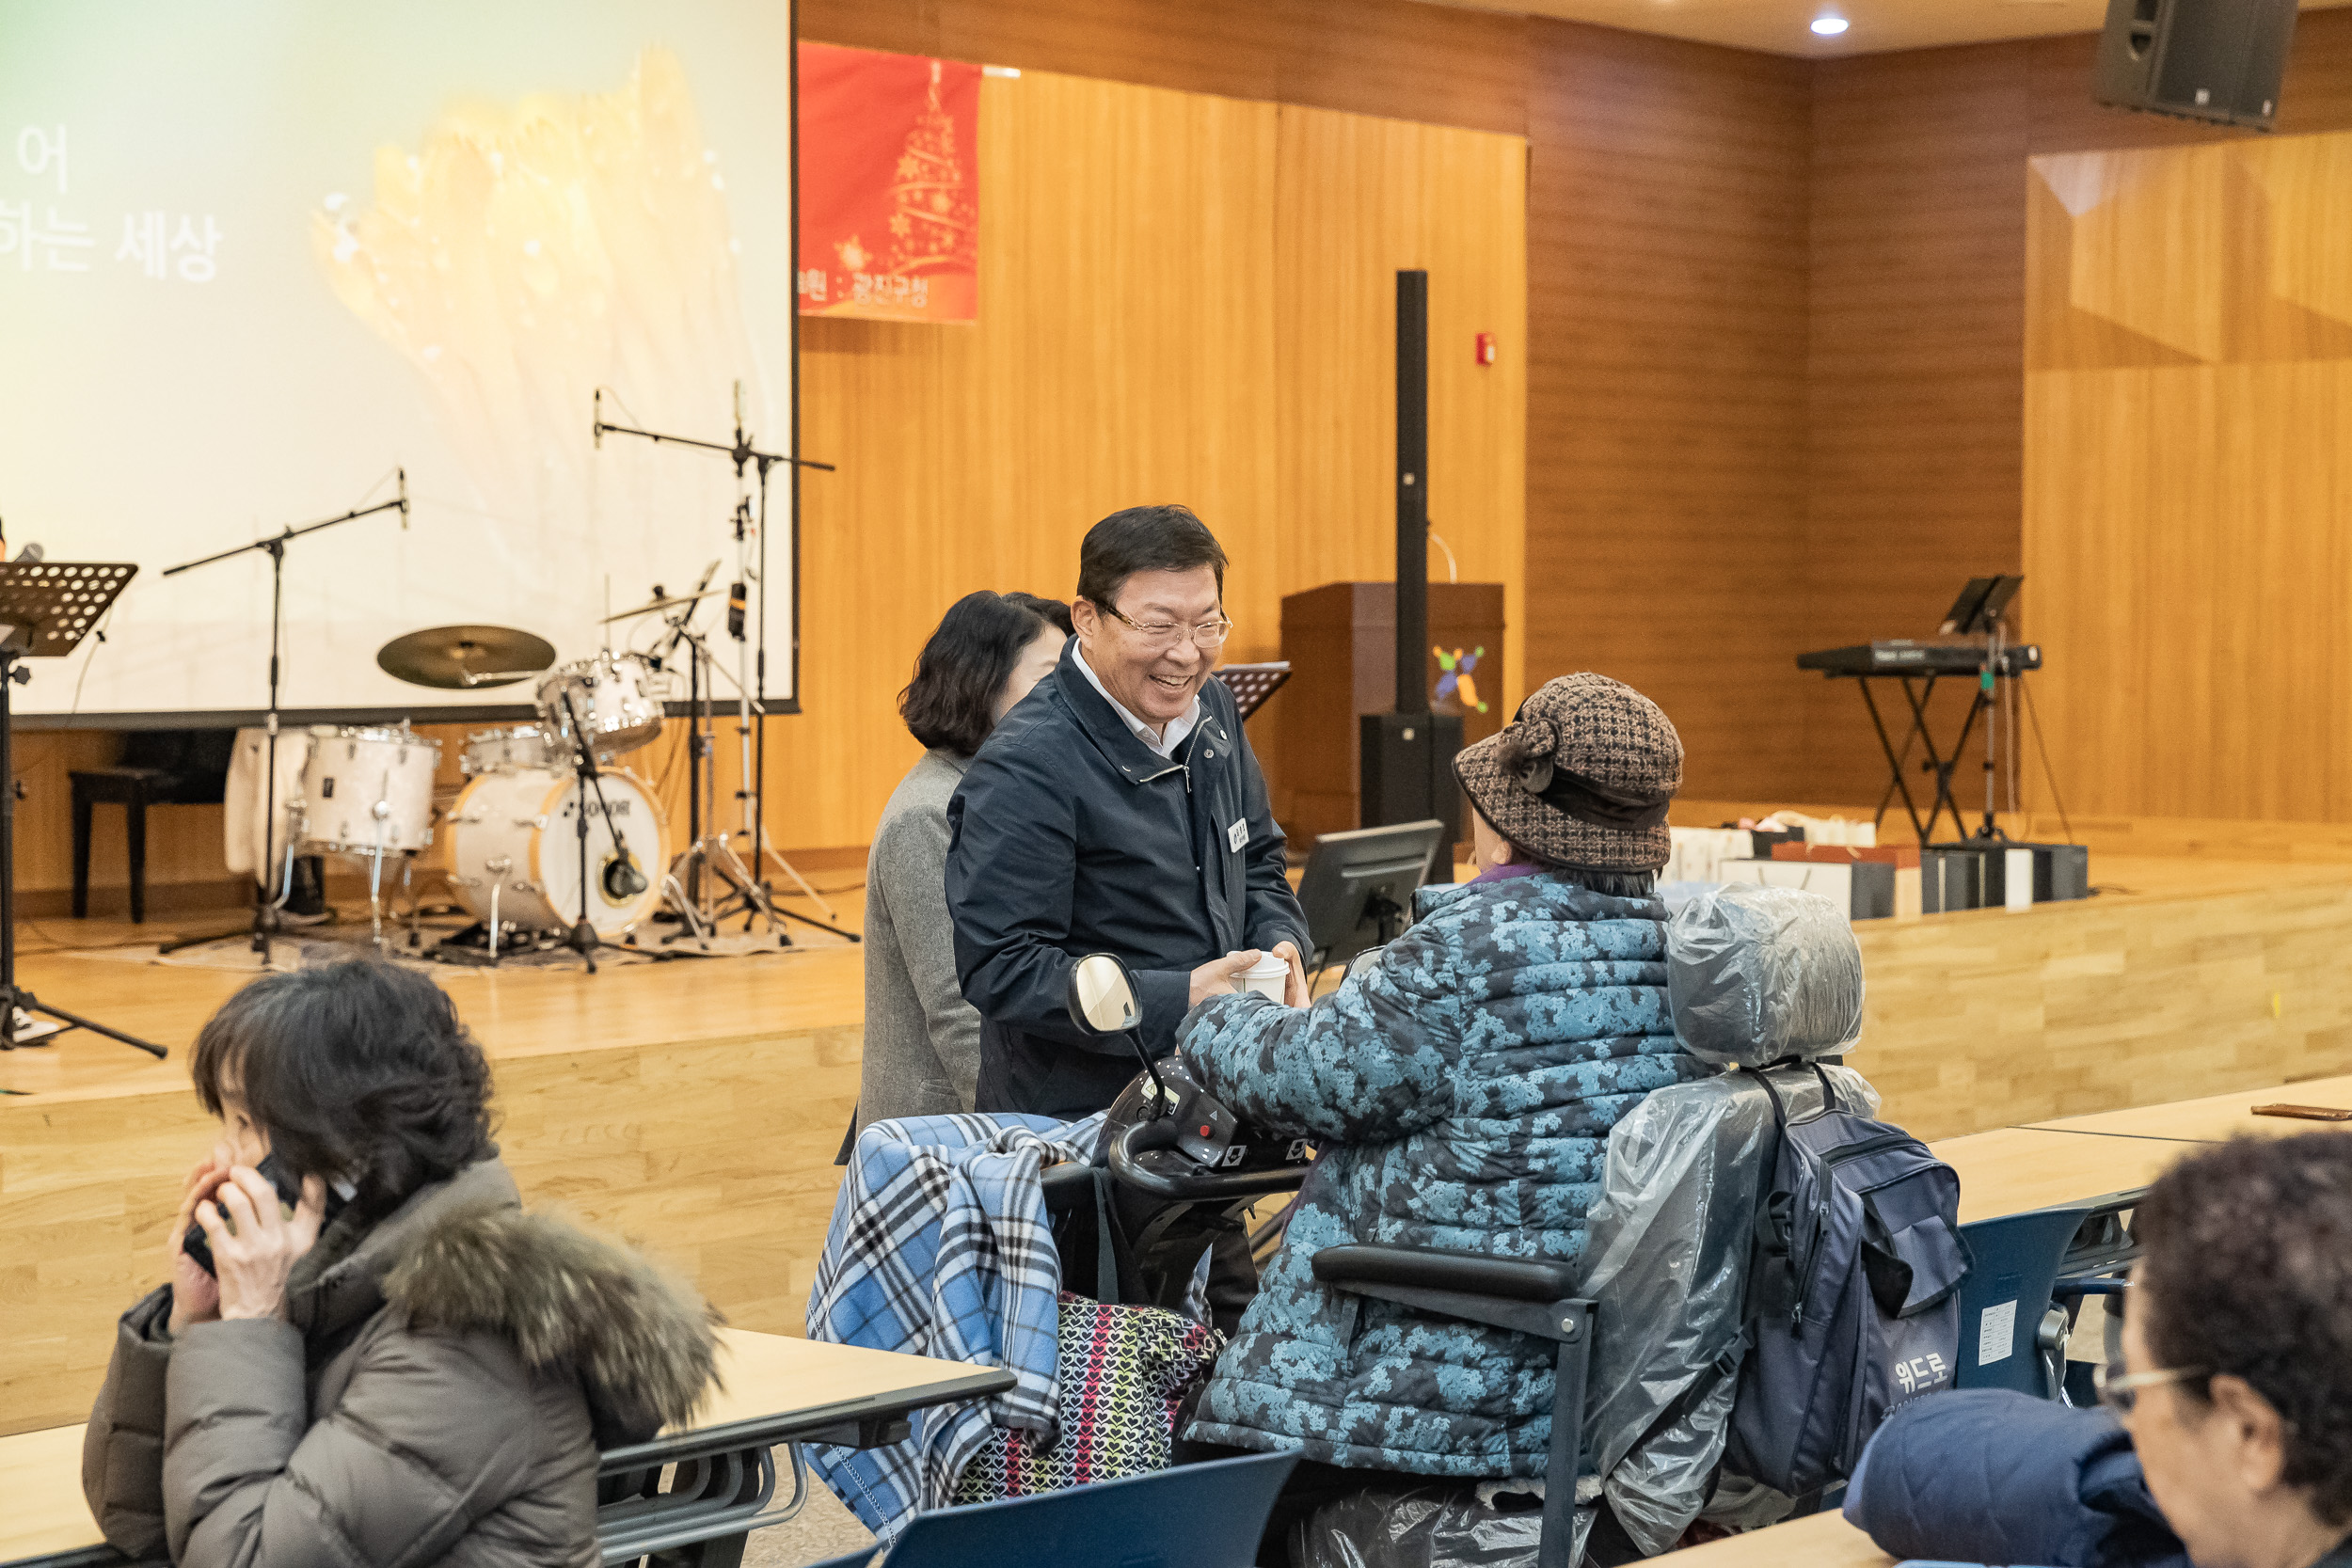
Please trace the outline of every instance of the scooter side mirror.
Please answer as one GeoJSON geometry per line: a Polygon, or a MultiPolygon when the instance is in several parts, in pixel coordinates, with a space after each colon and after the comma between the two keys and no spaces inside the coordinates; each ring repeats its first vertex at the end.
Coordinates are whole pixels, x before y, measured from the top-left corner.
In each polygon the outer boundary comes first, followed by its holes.
{"type": "Polygon", "coordinates": [[[1067,1006],[1073,1022],[1083,1031],[1097,1036],[1117,1036],[1137,1028],[1142,1020],[1133,977],[1122,960],[1113,954],[1097,953],[1079,959],[1072,972],[1067,1006]]]}

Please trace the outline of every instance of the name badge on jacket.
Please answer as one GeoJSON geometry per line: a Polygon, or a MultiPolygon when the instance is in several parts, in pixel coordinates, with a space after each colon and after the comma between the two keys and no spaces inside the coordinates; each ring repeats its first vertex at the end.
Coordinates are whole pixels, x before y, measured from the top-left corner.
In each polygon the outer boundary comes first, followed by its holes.
{"type": "Polygon", "coordinates": [[[1227,833],[1229,849],[1236,852],[1240,851],[1248,841],[1247,819],[1236,819],[1229,828],[1227,833]]]}

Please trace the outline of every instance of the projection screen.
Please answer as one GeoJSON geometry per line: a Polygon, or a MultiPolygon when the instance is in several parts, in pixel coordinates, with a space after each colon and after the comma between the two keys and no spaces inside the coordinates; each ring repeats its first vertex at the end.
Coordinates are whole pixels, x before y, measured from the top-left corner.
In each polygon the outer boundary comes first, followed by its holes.
{"type": "MultiPolygon", "coordinates": [[[[763,539],[751,475],[752,528],[737,538],[738,475],[725,456],[590,432],[594,392],[613,422],[727,445],[741,419],[762,450],[790,452],[793,383],[791,8],[761,0],[408,0],[371,7],[293,0],[0,0],[0,518],[10,553],[38,542],[50,561],[132,562],[140,569],[98,639],[67,658],[37,660],[14,705],[29,724],[246,721],[266,702],[271,560],[260,551],[167,578],[164,568],[393,497],[403,469],[412,511],[365,516],[285,547],[282,705],[294,720],[490,718],[522,711],[531,683],[467,692],[405,685],[376,667],[383,643],[419,628],[470,623],[516,627],[552,642],[559,662],[653,641],[654,619],[600,627],[600,617],[699,581],[750,583],[746,649],[763,646],[769,710],[794,706],[795,534],[788,467],[771,474],[763,539]]],[[[698,620],[729,676],[739,668],[721,597],[698,620]]]]}

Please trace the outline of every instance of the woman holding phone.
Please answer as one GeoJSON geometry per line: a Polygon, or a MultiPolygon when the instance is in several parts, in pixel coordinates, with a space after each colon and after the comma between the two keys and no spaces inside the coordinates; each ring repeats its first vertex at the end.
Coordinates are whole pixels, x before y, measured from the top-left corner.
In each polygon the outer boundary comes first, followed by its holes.
{"type": "Polygon", "coordinates": [[[710,1377],[715,1342],[702,1304],[639,1257],[548,1217],[525,1213],[491,1138],[489,1068],[446,994],[423,975],[363,960],[264,976],[232,997],[199,1033],[192,1075],[200,1102],[222,1123],[215,1149],[190,1172],[167,1245],[168,1281],[126,1312],[85,1440],[84,1491],[108,1543],[136,1559],[167,1555],[181,1568],[289,1560],[594,1565],[596,1451],[689,1416],[710,1377]]]}

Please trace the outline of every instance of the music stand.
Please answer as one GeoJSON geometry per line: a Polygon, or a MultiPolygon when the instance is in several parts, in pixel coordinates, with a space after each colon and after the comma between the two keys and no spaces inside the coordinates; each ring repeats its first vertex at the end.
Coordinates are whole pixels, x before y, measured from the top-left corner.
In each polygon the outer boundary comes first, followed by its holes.
{"type": "Polygon", "coordinates": [[[31,678],[17,661],[28,657],[56,657],[71,653],[104,614],[138,569],[135,564],[51,562],[0,563],[0,1050],[16,1050],[16,1009],[40,1013],[164,1058],[165,1049],[40,1001],[16,984],[13,891],[13,840],[15,792],[13,786],[11,687],[31,678]]]}
{"type": "Polygon", "coordinates": [[[1289,661],[1271,661],[1261,663],[1229,664],[1216,671],[1216,675],[1227,684],[1235,700],[1239,718],[1245,721],[1291,677],[1293,671],[1289,661]]]}
{"type": "Polygon", "coordinates": [[[1942,636],[1974,636],[1990,634],[1998,624],[2024,580],[2022,575],[1997,575],[1969,579],[1951,607],[1940,627],[1942,636]]]}

